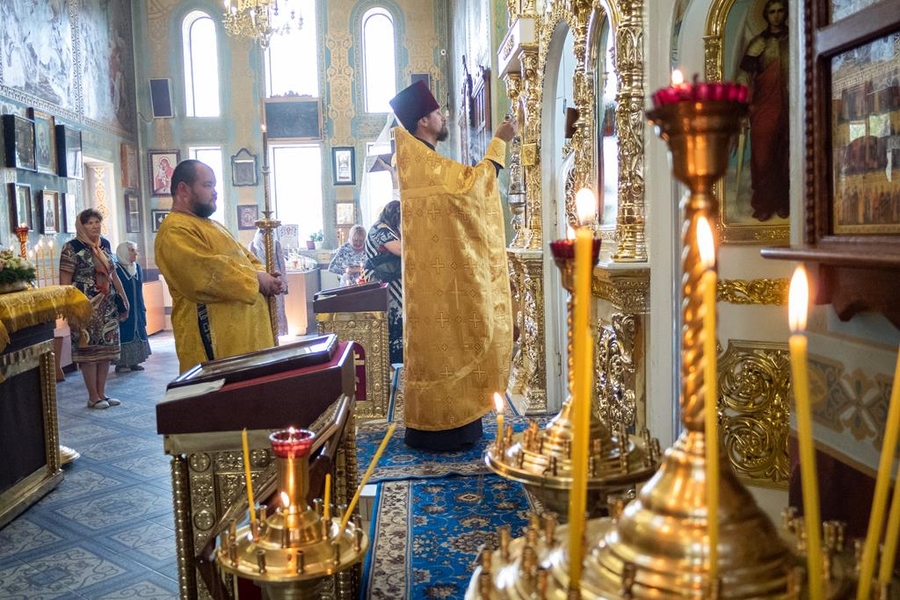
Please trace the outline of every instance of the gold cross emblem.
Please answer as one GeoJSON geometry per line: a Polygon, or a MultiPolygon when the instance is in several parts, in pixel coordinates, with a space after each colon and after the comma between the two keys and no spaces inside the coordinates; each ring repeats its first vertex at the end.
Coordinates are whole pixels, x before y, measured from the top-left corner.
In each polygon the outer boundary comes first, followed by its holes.
{"type": "Polygon", "coordinates": [[[435,270],[438,275],[440,275],[441,271],[441,269],[445,268],[445,266],[441,260],[439,259],[441,258],[435,258],[435,259],[431,266],[435,270]]]}
{"type": "Polygon", "coordinates": [[[444,315],[442,311],[438,314],[438,318],[435,319],[435,322],[439,323],[442,329],[446,327],[446,324],[450,321],[444,315]]]}

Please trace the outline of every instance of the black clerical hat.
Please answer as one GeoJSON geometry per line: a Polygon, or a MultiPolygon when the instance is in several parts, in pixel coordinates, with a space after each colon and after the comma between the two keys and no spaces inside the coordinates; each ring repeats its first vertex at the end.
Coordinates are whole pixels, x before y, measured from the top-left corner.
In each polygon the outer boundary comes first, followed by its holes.
{"type": "Polygon", "coordinates": [[[419,80],[401,91],[389,102],[396,116],[407,130],[415,132],[417,121],[440,107],[424,80],[419,80]]]}

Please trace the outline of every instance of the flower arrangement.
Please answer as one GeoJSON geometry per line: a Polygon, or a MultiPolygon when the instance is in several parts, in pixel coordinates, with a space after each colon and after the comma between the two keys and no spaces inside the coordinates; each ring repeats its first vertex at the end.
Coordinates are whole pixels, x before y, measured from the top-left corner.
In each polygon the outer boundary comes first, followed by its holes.
{"type": "Polygon", "coordinates": [[[0,250],[0,285],[5,284],[10,284],[18,282],[29,282],[34,280],[36,276],[35,268],[33,264],[25,259],[15,254],[13,250],[0,250]]]}

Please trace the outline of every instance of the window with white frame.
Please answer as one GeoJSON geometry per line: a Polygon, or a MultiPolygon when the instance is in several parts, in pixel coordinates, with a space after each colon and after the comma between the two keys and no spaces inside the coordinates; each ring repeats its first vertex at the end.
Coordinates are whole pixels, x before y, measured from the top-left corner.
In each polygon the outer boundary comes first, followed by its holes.
{"type": "Polygon", "coordinates": [[[396,95],[396,77],[394,23],[392,17],[384,8],[376,7],[365,12],[362,19],[363,69],[366,113],[383,113],[390,112],[389,100],[396,95]]]}
{"type": "Polygon", "coordinates": [[[216,184],[215,188],[217,196],[216,209],[210,218],[224,225],[225,223],[225,196],[223,192],[224,186],[223,151],[221,147],[217,146],[197,146],[188,148],[189,158],[201,161],[211,168],[216,178],[216,184]]]}
{"type": "MultiPolygon", "coordinates": [[[[364,185],[361,186],[360,210],[361,224],[368,229],[377,218],[384,206],[394,198],[393,182],[391,172],[383,169],[364,172],[364,185]]],[[[381,156],[388,157],[391,153],[391,147],[390,142],[381,143],[369,141],[366,145],[366,155],[368,159],[365,164],[375,161],[374,157],[381,156]]]]}
{"type": "Polygon", "coordinates": [[[322,180],[322,152],[319,144],[280,144],[270,146],[270,161],[272,166],[271,185],[273,192],[276,218],[284,224],[298,224],[298,238],[301,242],[309,238],[310,234],[318,232],[324,228],[322,180]]]}
{"type": "Polygon", "coordinates": [[[184,82],[186,109],[186,115],[190,117],[220,117],[219,82],[216,27],[211,17],[202,11],[193,11],[186,16],[182,24],[184,71],[184,82]]]}
{"type": "Polygon", "coordinates": [[[318,64],[318,48],[316,34],[316,19],[315,0],[292,0],[289,4],[283,5],[278,14],[270,13],[273,28],[287,27],[287,31],[273,36],[265,53],[266,89],[268,97],[279,96],[291,93],[319,97],[318,64]],[[302,18],[303,26],[297,27],[298,18],[302,18]]]}

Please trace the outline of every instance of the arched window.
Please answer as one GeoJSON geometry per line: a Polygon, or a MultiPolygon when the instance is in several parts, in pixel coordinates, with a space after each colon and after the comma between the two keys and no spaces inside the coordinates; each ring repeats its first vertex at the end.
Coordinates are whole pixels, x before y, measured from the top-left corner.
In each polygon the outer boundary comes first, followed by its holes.
{"type": "Polygon", "coordinates": [[[189,117],[216,117],[220,116],[217,40],[215,25],[211,17],[202,11],[193,11],[186,16],[182,24],[186,113],[189,117]]]}
{"type": "Polygon", "coordinates": [[[268,49],[265,54],[266,68],[266,88],[268,97],[290,94],[305,95],[319,98],[318,65],[318,47],[316,35],[316,0],[292,0],[277,15],[270,11],[271,24],[277,31],[286,26],[287,31],[272,36],[268,49]],[[297,26],[298,19],[302,19],[302,27],[297,26]]]}
{"type": "Polygon", "coordinates": [[[377,7],[369,10],[363,15],[362,22],[363,64],[366,113],[381,113],[390,112],[389,100],[396,95],[396,77],[394,23],[389,13],[383,8],[377,7]]]}

